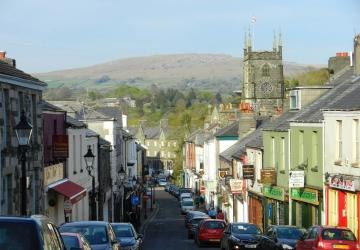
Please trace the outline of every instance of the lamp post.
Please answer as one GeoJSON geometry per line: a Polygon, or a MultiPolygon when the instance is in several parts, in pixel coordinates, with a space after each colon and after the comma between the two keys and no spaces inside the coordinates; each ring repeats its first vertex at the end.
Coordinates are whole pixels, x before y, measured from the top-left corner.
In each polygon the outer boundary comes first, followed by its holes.
{"type": "Polygon", "coordinates": [[[94,159],[95,157],[93,153],[92,152],[91,147],[89,144],[87,153],[84,156],[85,161],[86,165],[86,168],[90,177],[92,178],[92,194],[90,198],[91,208],[91,220],[96,220],[96,205],[95,196],[96,198],[95,189],[95,177],[93,173],[92,175],[92,171],[94,170],[93,162],[94,164],[94,159]]]}
{"type": "Polygon", "coordinates": [[[26,153],[29,147],[29,144],[32,132],[32,125],[27,121],[27,117],[25,116],[25,112],[23,109],[21,112],[20,119],[19,123],[14,127],[16,134],[18,142],[19,148],[21,155],[21,159],[20,157],[21,163],[21,215],[27,215],[27,205],[26,207],[27,200],[26,179],[26,153]]]}
{"type": "Polygon", "coordinates": [[[121,206],[120,213],[121,211],[120,221],[123,222],[124,218],[124,208],[123,204],[124,198],[124,185],[125,175],[126,175],[125,171],[123,167],[123,165],[121,165],[121,167],[118,173],[118,176],[120,181],[120,185],[119,190],[120,188],[121,202],[121,206]]]}

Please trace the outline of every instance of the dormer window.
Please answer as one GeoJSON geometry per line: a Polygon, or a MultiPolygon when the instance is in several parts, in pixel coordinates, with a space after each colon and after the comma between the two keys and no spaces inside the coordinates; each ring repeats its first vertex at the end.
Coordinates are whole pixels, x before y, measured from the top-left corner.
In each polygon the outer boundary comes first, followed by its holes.
{"type": "Polygon", "coordinates": [[[299,109],[301,108],[300,97],[300,90],[291,90],[290,93],[290,109],[294,110],[295,109],[299,109]]]}

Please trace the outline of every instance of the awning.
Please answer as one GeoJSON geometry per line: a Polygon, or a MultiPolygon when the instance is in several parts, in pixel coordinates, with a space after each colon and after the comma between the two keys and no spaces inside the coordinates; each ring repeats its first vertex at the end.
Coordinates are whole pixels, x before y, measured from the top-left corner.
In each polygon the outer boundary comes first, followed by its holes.
{"type": "Polygon", "coordinates": [[[79,185],[67,179],[66,179],[48,186],[48,188],[53,190],[62,195],[66,197],[70,200],[72,204],[76,203],[84,197],[86,196],[86,189],[79,185]]]}

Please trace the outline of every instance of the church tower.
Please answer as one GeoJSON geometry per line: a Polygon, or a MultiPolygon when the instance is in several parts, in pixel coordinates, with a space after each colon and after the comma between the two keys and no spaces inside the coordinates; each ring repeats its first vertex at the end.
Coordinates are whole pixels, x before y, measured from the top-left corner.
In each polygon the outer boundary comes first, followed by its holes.
{"type": "Polygon", "coordinates": [[[283,74],[282,47],[281,34],[274,34],[273,48],[272,51],[253,51],[252,44],[252,39],[250,33],[245,34],[243,68],[243,81],[241,102],[243,107],[248,107],[259,116],[272,116],[275,112],[283,111],[284,93],[284,79],[283,74]]]}

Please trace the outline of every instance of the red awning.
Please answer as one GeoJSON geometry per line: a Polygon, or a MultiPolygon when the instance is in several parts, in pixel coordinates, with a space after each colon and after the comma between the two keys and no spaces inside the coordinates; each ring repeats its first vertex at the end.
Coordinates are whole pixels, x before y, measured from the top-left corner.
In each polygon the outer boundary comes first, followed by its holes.
{"type": "Polygon", "coordinates": [[[65,180],[65,181],[60,183],[56,185],[51,187],[50,189],[52,189],[58,193],[68,198],[71,202],[73,204],[77,203],[80,200],[84,197],[86,196],[86,189],[79,185],[69,180],[65,180]]]}

